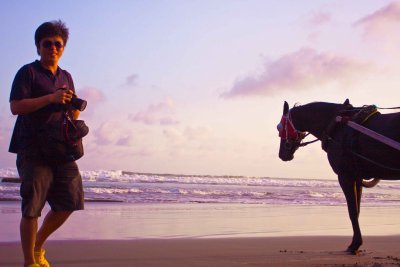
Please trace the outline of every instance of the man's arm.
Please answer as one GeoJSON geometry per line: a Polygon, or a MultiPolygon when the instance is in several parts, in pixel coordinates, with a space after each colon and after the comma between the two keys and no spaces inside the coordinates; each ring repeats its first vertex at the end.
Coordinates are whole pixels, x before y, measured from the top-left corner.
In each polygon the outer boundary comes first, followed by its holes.
{"type": "Polygon", "coordinates": [[[40,109],[52,103],[57,104],[64,104],[71,101],[73,91],[69,90],[58,90],[51,94],[35,98],[30,98],[18,100],[12,100],[10,103],[10,108],[13,115],[25,115],[40,109]]]}
{"type": "Polygon", "coordinates": [[[80,111],[76,109],[72,110],[72,115],[74,120],[77,120],[80,114],[80,111]]]}

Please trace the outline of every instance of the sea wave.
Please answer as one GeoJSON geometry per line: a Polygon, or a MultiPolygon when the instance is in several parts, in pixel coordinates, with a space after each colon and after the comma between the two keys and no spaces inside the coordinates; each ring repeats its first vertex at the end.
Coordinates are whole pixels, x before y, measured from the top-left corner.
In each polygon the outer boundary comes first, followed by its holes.
{"type": "MultiPolygon", "coordinates": [[[[231,203],[286,205],[345,205],[345,200],[337,181],[333,180],[313,179],[304,179],[261,177],[194,175],[161,174],[128,172],[120,170],[99,170],[95,171],[81,171],[83,180],[86,200],[91,201],[113,201],[133,203],[231,203]]],[[[364,205],[376,206],[383,205],[400,205],[400,182],[392,182],[382,181],[378,186],[372,189],[364,190],[363,199],[364,205]]],[[[0,199],[7,200],[19,200],[19,184],[1,182],[0,187],[0,199]]],[[[11,168],[6,169],[0,169],[0,177],[17,177],[17,171],[11,168]]]]}

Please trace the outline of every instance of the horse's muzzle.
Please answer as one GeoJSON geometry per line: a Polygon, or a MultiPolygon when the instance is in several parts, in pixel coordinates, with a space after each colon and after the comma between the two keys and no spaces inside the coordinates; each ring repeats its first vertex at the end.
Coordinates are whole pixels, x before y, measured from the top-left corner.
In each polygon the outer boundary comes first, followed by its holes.
{"type": "Polygon", "coordinates": [[[279,153],[279,157],[281,160],[287,162],[285,161],[290,161],[294,159],[294,155],[293,154],[285,153],[279,153]]]}

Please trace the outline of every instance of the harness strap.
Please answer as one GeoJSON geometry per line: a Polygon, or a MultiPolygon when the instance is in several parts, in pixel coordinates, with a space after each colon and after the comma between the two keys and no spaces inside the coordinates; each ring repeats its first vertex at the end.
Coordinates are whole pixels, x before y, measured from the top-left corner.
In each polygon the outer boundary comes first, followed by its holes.
{"type": "Polygon", "coordinates": [[[368,119],[374,115],[380,113],[378,112],[380,111],[376,110],[372,112],[362,121],[362,124],[365,123],[368,119]]]}
{"type": "MultiPolygon", "coordinates": [[[[321,146],[324,151],[327,151],[327,147],[329,142],[331,139],[331,135],[334,131],[338,125],[338,123],[335,118],[332,118],[330,122],[325,130],[322,135],[321,140],[321,146]]],[[[353,108],[354,107],[350,104],[348,104],[338,111],[338,114],[348,114],[353,108]]],[[[344,116],[342,117],[350,119],[350,117],[344,116]]]]}
{"type": "MultiPolygon", "coordinates": [[[[357,131],[366,135],[396,149],[400,151],[400,143],[397,142],[389,138],[367,128],[362,125],[369,119],[376,114],[380,114],[377,109],[379,109],[374,105],[369,106],[363,106],[363,108],[353,116],[337,116],[335,120],[338,123],[343,123],[357,131]]],[[[391,167],[375,161],[360,154],[353,149],[347,151],[355,156],[371,163],[377,166],[388,170],[395,171],[400,171],[400,169],[391,167]]],[[[329,136],[328,135],[328,139],[339,145],[343,145],[338,142],[329,136]]],[[[394,108],[387,108],[390,109],[396,109],[394,108]]]]}
{"type": "Polygon", "coordinates": [[[353,116],[352,115],[350,120],[354,121],[356,123],[361,124],[365,123],[368,119],[374,115],[379,113],[376,106],[374,105],[365,105],[355,114],[353,116]]]}
{"type": "MultiPolygon", "coordinates": [[[[385,144],[399,151],[400,151],[400,143],[383,135],[380,134],[365,127],[352,121],[347,121],[347,125],[352,128],[368,136],[385,144]]],[[[337,121],[341,122],[342,117],[338,116],[337,121]]]]}

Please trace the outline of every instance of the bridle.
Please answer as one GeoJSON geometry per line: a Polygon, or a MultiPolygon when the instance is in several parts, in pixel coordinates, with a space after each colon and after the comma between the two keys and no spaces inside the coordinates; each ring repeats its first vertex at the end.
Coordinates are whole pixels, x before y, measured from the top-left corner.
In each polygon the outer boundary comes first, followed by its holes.
{"type": "Polygon", "coordinates": [[[291,114],[290,110],[285,114],[283,115],[280,122],[277,126],[277,128],[279,133],[279,137],[285,140],[285,149],[290,150],[296,151],[299,147],[302,147],[315,142],[319,140],[320,139],[316,139],[312,141],[306,142],[302,142],[304,138],[310,134],[310,133],[306,132],[303,132],[296,129],[292,121],[291,114]]]}

